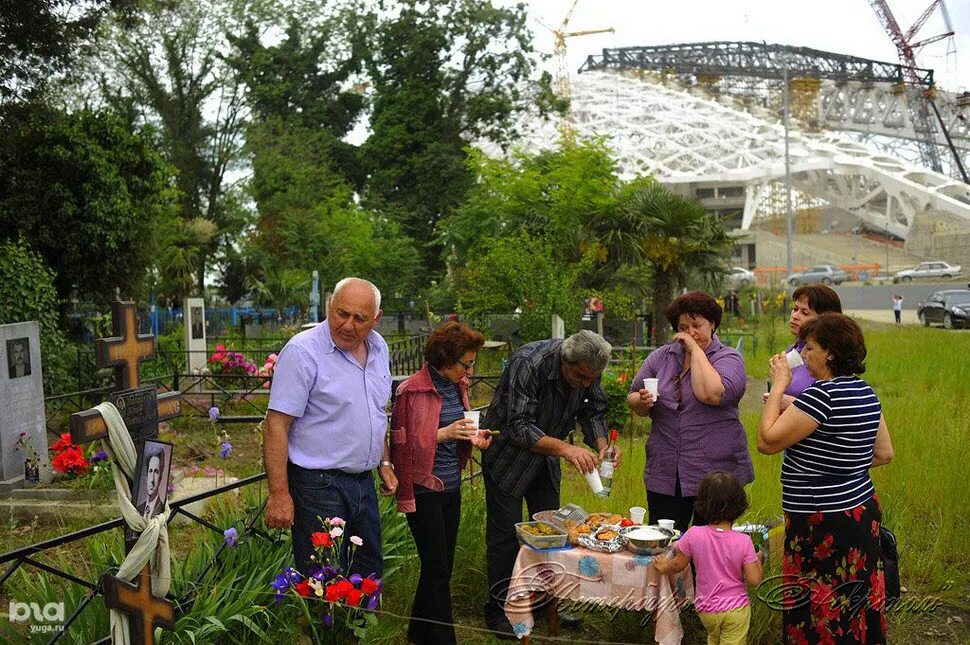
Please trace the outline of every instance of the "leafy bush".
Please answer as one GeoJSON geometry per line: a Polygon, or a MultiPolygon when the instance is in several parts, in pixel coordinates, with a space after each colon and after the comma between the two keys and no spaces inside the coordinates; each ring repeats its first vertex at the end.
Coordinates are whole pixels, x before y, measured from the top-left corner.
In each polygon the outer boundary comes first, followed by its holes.
{"type": "Polygon", "coordinates": [[[25,241],[19,239],[0,242],[0,324],[33,321],[39,322],[45,389],[49,392],[61,391],[67,386],[69,375],[68,357],[70,350],[58,326],[58,301],[54,283],[54,273],[44,262],[40,255],[33,251],[25,241]]]}

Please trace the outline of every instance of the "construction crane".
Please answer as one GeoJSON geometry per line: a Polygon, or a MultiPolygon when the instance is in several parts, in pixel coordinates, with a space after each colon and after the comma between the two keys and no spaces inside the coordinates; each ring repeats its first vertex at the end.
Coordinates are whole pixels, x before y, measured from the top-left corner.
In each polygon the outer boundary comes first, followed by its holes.
{"type": "Polygon", "coordinates": [[[958,153],[952,144],[945,126],[933,101],[934,87],[922,88],[917,71],[915,55],[922,47],[954,35],[943,0],[934,0],[907,31],[902,30],[885,0],[870,0],[870,4],[885,29],[896,46],[900,60],[903,74],[902,85],[905,92],[917,142],[923,163],[938,172],[942,172],[942,164],[936,140],[936,130],[932,110],[947,140],[965,182],[970,183],[958,153]],[[915,36],[934,12],[939,7],[943,16],[947,32],[922,40],[914,42],[915,36]]]}
{"type": "Polygon", "coordinates": [[[574,138],[574,131],[571,106],[571,97],[570,76],[566,52],[566,38],[602,33],[615,33],[614,28],[610,28],[569,32],[566,28],[579,0],[573,0],[572,4],[558,29],[554,29],[542,24],[553,33],[555,40],[554,53],[557,63],[556,87],[558,96],[567,102],[566,112],[561,116],[560,127],[563,138],[569,142],[574,138]]]}

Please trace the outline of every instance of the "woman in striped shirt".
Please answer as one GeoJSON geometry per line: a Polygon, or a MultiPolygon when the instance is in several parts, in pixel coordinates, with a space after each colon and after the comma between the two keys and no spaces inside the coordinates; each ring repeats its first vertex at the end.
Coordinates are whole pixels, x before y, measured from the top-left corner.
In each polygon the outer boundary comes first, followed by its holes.
{"type": "Polygon", "coordinates": [[[881,512],[868,469],[890,462],[893,450],[880,403],[870,386],[857,376],[865,371],[866,350],[862,331],[853,320],[839,313],[826,313],[800,326],[801,357],[816,382],[804,390],[782,413],[782,396],[792,377],[784,354],[776,354],[769,363],[773,386],[759,425],[758,450],[768,455],[785,450],[781,476],[786,527],[783,572],[786,588],[783,618],[785,643],[885,643],[885,586],[880,541],[881,512]]]}

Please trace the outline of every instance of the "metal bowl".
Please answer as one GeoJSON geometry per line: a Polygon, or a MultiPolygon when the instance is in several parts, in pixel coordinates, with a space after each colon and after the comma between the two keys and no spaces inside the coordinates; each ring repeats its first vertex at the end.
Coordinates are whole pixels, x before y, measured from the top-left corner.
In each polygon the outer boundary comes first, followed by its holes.
{"type": "Polygon", "coordinates": [[[620,533],[626,540],[627,548],[632,552],[638,555],[654,555],[664,550],[673,541],[680,537],[680,532],[675,530],[668,529],[652,525],[646,526],[635,526],[622,528],[620,533]],[[653,539],[644,539],[630,536],[636,536],[638,531],[643,531],[643,529],[651,529],[658,534],[662,534],[664,536],[653,539]]]}

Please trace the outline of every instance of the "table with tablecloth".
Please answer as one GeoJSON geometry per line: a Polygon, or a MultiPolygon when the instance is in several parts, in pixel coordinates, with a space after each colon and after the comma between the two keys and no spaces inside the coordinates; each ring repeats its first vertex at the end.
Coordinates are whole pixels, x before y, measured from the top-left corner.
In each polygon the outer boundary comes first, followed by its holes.
{"type": "Polygon", "coordinates": [[[653,612],[655,624],[655,640],[662,645],[673,645],[681,642],[683,635],[679,611],[694,601],[693,581],[690,567],[675,575],[661,575],[653,565],[653,557],[636,555],[626,549],[613,553],[595,552],[579,546],[567,550],[539,551],[523,545],[517,557],[510,583],[505,613],[519,638],[528,636],[533,629],[532,602],[534,597],[538,600],[544,593],[560,601],[566,601],[582,610],[604,607],[653,612]]]}

